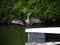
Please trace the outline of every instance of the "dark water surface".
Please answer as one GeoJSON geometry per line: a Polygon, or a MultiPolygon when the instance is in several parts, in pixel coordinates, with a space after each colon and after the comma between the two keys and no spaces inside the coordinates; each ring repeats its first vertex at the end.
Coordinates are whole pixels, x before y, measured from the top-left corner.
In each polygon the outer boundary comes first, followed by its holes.
{"type": "Polygon", "coordinates": [[[4,26],[0,26],[0,45],[25,45],[26,39],[26,35],[24,27],[22,27],[14,25],[13,26],[11,25],[6,25],[8,26],[2,25],[4,26]]]}

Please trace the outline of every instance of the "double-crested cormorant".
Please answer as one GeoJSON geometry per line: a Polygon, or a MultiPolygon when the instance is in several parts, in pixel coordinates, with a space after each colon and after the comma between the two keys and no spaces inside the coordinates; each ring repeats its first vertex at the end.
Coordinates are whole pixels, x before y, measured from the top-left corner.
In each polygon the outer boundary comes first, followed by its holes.
{"type": "Polygon", "coordinates": [[[23,21],[24,20],[16,20],[18,19],[12,20],[12,23],[17,24],[19,24],[23,26],[25,25],[27,27],[31,27],[29,26],[35,23],[41,23],[42,21],[38,19],[33,17],[31,19],[28,17],[32,14],[30,13],[29,14],[28,12],[27,19],[23,21]]]}

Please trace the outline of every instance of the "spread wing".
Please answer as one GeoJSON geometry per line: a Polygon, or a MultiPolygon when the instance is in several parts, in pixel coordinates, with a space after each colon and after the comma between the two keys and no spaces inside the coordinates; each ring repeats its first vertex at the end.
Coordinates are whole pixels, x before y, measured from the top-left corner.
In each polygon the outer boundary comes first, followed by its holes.
{"type": "Polygon", "coordinates": [[[32,18],[31,17],[30,22],[31,25],[35,23],[41,23],[42,21],[36,18],[32,18]]]}
{"type": "Polygon", "coordinates": [[[24,22],[21,20],[12,20],[12,23],[17,24],[24,26],[24,22]]]}

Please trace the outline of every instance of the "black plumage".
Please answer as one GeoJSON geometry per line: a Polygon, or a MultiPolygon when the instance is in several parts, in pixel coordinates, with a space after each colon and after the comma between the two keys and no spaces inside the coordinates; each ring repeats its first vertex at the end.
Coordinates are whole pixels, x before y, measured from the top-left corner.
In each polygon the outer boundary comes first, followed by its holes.
{"type": "Polygon", "coordinates": [[[28,14],[27,17],[27,19],[26,20],[22,20],[18,19],[12,20],[12,23],[17,24],[24,26],[29,27],[33,24],[36,23],[41,23],[42,21],[38,19],[33,17],[30,19],[29,20],[29,16],[32,14],[28,14]]]}

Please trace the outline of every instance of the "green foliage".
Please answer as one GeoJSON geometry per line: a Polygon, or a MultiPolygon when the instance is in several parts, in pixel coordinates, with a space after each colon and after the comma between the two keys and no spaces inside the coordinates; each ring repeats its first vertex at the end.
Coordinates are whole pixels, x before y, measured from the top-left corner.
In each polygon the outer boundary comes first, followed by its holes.
{"type": "Polygon", "coordinates": [[[21,1],[19,0],[15,5],[13,8],[14,9],[14,10],[18,9],[19,10],[21,11],[19,12],[26,13],[32,12],[31,13],[33,12],[33,15],[38,18],[38,17],[44,19],[48,19],[55,18],[56,15],[60,15],[59,14],[58,8],[59,9],[58,7],[60,6],[57,5],[59,1],[60,0],[31,0],[25,1],[23,0],[23,2],[21,1]],[[21,4],[19,3],[21,2],[21,4]],[[15,9],[14,8],[17,8],[15,9]],[[57,11],[58,11],[58,12],[57,13],[57,11]]]}
{"type": "Polygon", "coordinates": [[[7,0],[1,0],[0,3],[0,8],[1,6],[0,11],[0,17],[2,18],[3,16],[3,18],[11,20],[12,19],[16,18],[20,18],[25,19],[27,14],[30,13],[32,13],[32,17],[33,16],[40,19],[45,20],[54,20],[52,19],[57,20],[55,19],[60,18],[60,0],[11,0],[5,1],[7,0]],[[22,15],[23,15],[23,16],[22,17],[22,15]]]}

